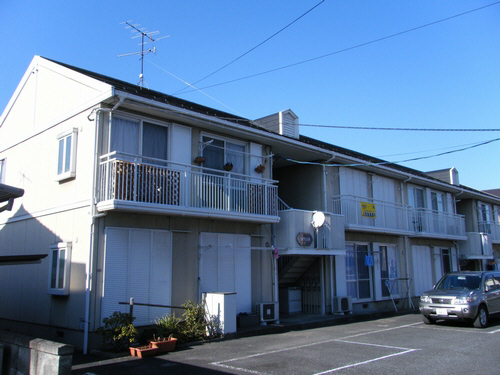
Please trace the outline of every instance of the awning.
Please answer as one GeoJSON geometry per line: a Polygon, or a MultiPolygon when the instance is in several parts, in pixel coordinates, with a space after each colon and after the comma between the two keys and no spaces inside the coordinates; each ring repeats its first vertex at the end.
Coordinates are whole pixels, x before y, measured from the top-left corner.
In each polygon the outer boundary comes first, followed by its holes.
{"type": "Polygon", "coordinates": [[[24,190],[22,189],[0,183],[0,203],[5,202],[7,202],[7,204],[0,206],[0,212],[7,210],[10,211],[12,208],[13,202],[15,198],[18,198],[23,196],[24,194],[24,190]]]}

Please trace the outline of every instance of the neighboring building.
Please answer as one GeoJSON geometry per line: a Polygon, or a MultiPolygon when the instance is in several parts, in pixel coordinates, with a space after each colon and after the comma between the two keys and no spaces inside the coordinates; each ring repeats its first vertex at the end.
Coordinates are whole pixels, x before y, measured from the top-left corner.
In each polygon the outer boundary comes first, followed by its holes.
{"type": "MultiPolygon", "coordinates": [[[[500,269],[498,265],[500,261],[500,198],[499,189],[484,191],[478,191],[468,187],[458,184],[458,175],[456,175],[455,184],[461,189],[460,193],[456,195],[456,200],[457,212],[464,216],[466,221],[466,229],[467,241],[459,241],[459,258],[461,270],[479,270],[500,269]]],[[[447,176],[453,177],[456,173],[455,167],[447,171],[437,171],[427,172],[446,182],[453,183],[447,176]]]]}
{"type": "MultiPolygon", "coordinates": [[[[178,306],[188,300],[200,302],[204,292],[236,292],[236,314],[258,313],[262,321],[276,321],[281,313],[325,314],[349,311],[362,312],[399,308],[430,287],[447,271],[458,269],[474,252],[475,232],[487,233],[486,227],[468,229],[478,220],[475,208],[484,203],[491,206],[491,220],[498,226],[500,198],[458,185],[457,173],[440,173],[437,177],[299,135],[298,118],[290,109],[253,121],[38,56],[34,58],[0,119],[0,183],[23,187],[24,195],[13,202],[11,211],[0,212],[0,256],[51,254],[37,266],[7,266],[0,275],[3,291],[0,307],[0,327],[72,344],[85,351],[101,343],[95,332],[113,311],[126,311],[130,297],[139,303],[178,306]]],[[[134,310],[137,325],[146,325],[176,309],[138,306],[134,310]]],[[[475,266],[480,267],[493,263],[494,239],[490,254],[475,266]]]]}
{"type": "MultiPolygon", "coordinates": [[[[416,170],[386,163],[382,160],[301,136],[303,142],[331,151],[327,158],[317,159],[317,165],[290,163],[283,163],[282,167],[275,161],[274,177],[279,181],[279,196],[294,208],[323,211],[342,216],[344,223],[331,231],[336,233],[345,231],[345,254],[336,256],[330,268],[334,274],[334,295],[338,297],[349,296],[355,312],[372,311],[390,308],[409,304],[408,297],[418,296],[433,285],[446,272],[458,269],[458,242],[467,240],[464,217],[456,213],[455,196],[463,190],[416,170]]],[[[302,284],[298,281],[286,286],[292,287],[302,284]]]]}

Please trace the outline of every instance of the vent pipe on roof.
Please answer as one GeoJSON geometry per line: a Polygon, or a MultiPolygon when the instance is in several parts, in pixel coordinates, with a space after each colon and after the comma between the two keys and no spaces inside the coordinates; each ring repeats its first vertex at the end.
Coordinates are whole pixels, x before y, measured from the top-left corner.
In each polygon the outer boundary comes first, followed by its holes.
{"type": "Polygon", "coordinates": [[[255,120],[258,125],[268,130],[278,134],[283,135],[297,139],[299,138],[299,121],[298,116],[293,113],[294,112],[289,109],[255,120]]]}

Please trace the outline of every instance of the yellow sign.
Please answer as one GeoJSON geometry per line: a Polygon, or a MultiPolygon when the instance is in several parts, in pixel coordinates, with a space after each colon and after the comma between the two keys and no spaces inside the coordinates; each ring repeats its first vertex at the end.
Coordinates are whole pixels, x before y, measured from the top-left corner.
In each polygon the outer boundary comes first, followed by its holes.
{"type": "Polygon", "coordinates": [[[360,203],[361,207],[361,212],[363,217],[374,218],[376,218],[376,205],[373,203],[362,202],[360,203]]]}

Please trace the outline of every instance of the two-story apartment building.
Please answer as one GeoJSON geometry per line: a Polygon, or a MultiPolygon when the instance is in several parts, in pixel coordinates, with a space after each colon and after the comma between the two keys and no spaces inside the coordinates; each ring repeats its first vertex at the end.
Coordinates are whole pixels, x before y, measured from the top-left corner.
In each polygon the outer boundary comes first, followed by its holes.
{"type": "MultiPolygon", "coordinates": [[[[10,211],[0,212],[0,254],[50,254],[37,265],[11,266],[0,273],[3,291],[0,307],[0,327],[71,343],[82,350],[101,345],[95,332],[113,311],[126,311],[130,297],[139,303],[177,307],[188,300],[201,302],[204,292],[236,292],[236,313],[257,313],[263,322],[279,320],[278,309],[283,313],[323,314],[348,311],[361,312],[398,308],[431,287],[444,272],[457,269],[474,250],[461,246],[475,237],[471,234],[487,227],[466,229],[464,217],[482,202],[499,211],[500,199],[417,171],[300,135],[297,116],[289,110],[252,121],[82,69],[35,56],[0,119],[0,182],[23,189],[25,194],[14,201],[10,211]],[[462,209],[460,201],[466,197],[474,202],[462,209]]],[[[137,325],[146,325],[175,309],[153,306],[137,306],[134,310],[137,325]]]]}
{"type": "MultiPolygon", "coordinates": [[[[273,242],[271,224],[279,222],[276,180],[271,180],[273,143],[287,142],[283,137],[261,129],[242,118],[77,68],[35,56],[0,119],[0,156],[2,179],[7,184],[24,189],[25,194],[14,202],[12,211],[0,213],[0,254],[51,254],[37,268],[12,266],[0,273],[3,290],[0,308],[0,326],[71,343],[84,350],[97,344],[94,333],[104,318],[116,311],[127,311],[127,306],[119,304],[134,298],[137,303],[178,306],[188,300],[199,302],[203,292],[236,292],[236,313],[252,313],[259,302],[275,300],[273,242]]],[[[171,312],[168,308],[137,306],[134,311],[137,325],[151,324],[156,318],[171,312]]]]}

